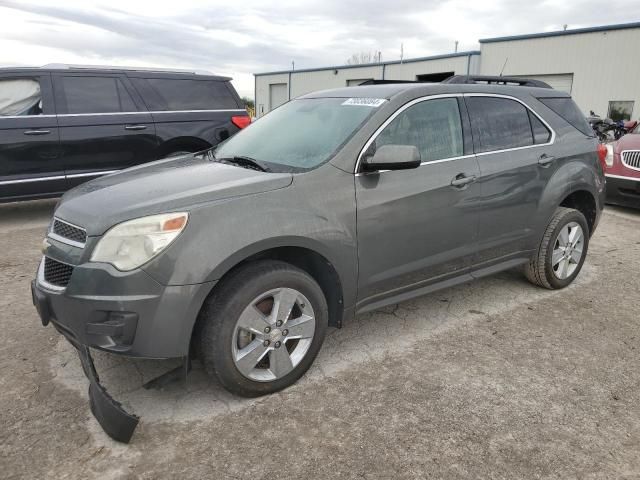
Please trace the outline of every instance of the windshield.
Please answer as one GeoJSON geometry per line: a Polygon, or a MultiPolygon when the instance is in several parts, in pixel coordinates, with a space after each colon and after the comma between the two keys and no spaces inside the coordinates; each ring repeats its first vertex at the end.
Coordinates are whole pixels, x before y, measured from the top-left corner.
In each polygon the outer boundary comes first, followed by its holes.
{"type": "Polygon", "coordinates": [[[357,130],[361,125],[384,101],[375,99],[316,98],[318,99],[300,99],[291,101],[274,110],[217,147],[213,153],[217,159],[240,157],[247,157],[267,165],[270,171],[286,171],[297,172],[312,169],[329,160],[333,155],[357,130]]]}

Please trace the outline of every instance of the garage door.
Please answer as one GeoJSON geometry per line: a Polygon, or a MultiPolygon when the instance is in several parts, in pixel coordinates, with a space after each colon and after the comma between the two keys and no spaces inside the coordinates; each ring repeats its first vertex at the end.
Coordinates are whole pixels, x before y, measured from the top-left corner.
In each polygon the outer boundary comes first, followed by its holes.
{"type": "Polygon", "coordinates": [[[573,74],[551,74],[537,75],[533,74],[531,75],[514,75],[515,77],[524,78],[528,78],[542,81],[548,84],[553,88],[557,90],[566,92],[571,94],[573,79],[573,74]]]}
{"type": "Polygon", "coordinates": [[[288,91],[286,83],[280,83],[278,84],[270,84],[269,88],[270,100],[270,111],[276,108],[284,103],[288,100],[288,91]]]}

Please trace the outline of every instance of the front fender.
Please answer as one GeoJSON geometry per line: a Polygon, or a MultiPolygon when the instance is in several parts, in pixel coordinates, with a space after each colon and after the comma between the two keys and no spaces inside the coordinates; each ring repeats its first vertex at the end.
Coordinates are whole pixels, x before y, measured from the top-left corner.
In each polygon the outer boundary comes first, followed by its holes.
{"type": "Polygon", "coordinates": [[[144,267],[145,271],[163,285],[177,285],[198,284],[218,280],[233,267],[245,259],[263,251],[281,247],[297,247],[309,249],[324,257],[335,269],[343,286],[343,293],[345,306],[355,302],[357,278],[356,224],[353,176],[329,165],[315,171],[296,176],[291,187],[248,196],[239,197],[196,207],[190,211],[189,225],[175,243],[159,256],[144,267]],[[327,195],[327,189],[318,187],[319,182],[332,186],[331,194],[327,195]]]}

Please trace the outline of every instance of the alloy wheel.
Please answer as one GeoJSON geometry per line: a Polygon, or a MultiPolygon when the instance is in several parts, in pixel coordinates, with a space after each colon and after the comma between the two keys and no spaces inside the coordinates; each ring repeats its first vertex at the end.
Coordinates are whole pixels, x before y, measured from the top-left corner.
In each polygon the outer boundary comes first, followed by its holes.
{"type": "Polygon", "coordinates": [[[301,292],[290,288],[280,288],[268,291],[255,298],[243,311],[237,321],[232,338],[232,353],[235,366],[242,375],[252,380],[265,382],[279,379],[287,375],[303,360],[311,345],[316,326],[315,314],[312,305],[301,292]]]}
{"type": "Polygon", "coordinates": [[[555,276],[560,279],[563,280],[571,276],[579,265],[583,255],[584,247],[584,233],[581,226],[575,222],[570,222],[561,229],[556,239],[553,250],[552,257],[552,268],[555,276]]]}

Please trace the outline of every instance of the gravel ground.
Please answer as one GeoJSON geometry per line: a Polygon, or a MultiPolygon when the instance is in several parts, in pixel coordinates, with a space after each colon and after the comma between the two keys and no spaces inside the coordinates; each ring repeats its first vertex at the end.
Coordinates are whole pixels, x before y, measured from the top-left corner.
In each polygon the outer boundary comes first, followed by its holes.
{"type": "Polygon", "coordinates": [[[552,292],[530,286],[518,272],[508,272],[355,318],[341,330],[332,329],[314,366],[300,382],[282,393],[248,401],[231,396],[206,377],[197,362],[185,385],[177,382],[160,390],[142,390],[141,384],[175,365],[171,362],[133,361],[96,353],[96,365],[110,393],[143,418],[129,446],[111,442],[88,411],[87,384],[73,350],[51,327],[43,328],[31,303],[28,286],[37,266],[44,230],[55,201],[0,206],[0,320],[4,330],[0,342],[0,462],[3,478],[213,478],[217,479],[332,478],[580,478],[640,478],[640,325],[637,307],[640,296],[640,212],[608,208],[591,244],[587,262],[577,281],[564,291],[552,292]]]}

